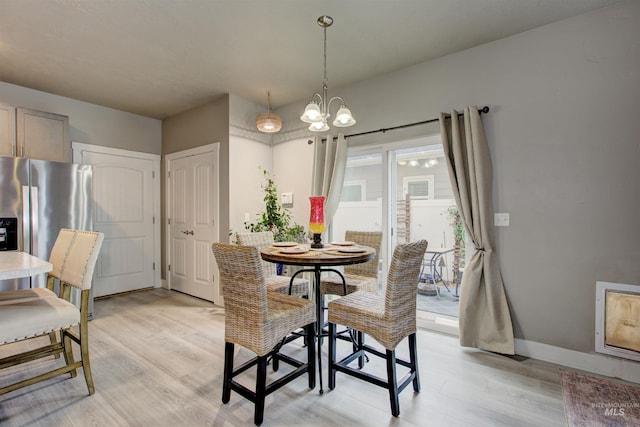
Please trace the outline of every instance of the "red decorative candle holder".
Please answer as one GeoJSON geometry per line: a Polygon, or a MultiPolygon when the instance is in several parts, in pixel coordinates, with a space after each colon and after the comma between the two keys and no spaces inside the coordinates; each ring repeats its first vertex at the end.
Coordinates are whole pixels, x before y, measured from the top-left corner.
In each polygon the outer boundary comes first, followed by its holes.
{"type": "Polygon", "coordinates": [[[324,210],[325,196],[309,196],[310,204],[310,221],[309,228],[313,236],[313,241],[310,248],[322,248],[323,246],[321,236],[325,229],[324,214],[324,210]]]}

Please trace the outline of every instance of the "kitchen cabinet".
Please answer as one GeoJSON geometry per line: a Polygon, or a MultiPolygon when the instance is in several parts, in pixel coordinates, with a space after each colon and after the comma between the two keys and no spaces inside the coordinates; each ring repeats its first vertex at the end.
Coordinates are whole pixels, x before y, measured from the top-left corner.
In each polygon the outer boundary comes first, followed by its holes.
{"type": "Polygon", "coordinates": [[[7,155],[11,156],[15,155],[16,133],[15,134],[16,128],[15,107],[7,105],[0,104],[0,155],[7,155]]]}
{"type": "Polygon", "coordinates": [[[65,162],[70,162],[71,146],[69,135],[69,118],[66,116],[21,108],[16,108],[16,142],[17,152],[19,156],[35,159],[47,160],[65,162]]]}
{"type": "Polygon", "coordinates": [[[69,137],[69,118],[66,116],[23,108],[0,104],[0,155],[11,155],[35,159],[65,162],[71,162],[71,143],[69,137]]]}

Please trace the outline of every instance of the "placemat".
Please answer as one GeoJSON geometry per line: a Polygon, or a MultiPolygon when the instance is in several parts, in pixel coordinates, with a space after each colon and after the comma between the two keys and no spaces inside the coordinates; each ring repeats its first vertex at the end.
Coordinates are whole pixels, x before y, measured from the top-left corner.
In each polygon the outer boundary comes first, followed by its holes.
{"type": "Polygon", "coordinates": [[[346,256],[356,256],[368,254],[366,250],[361,252],[350,252],[348,253],[339,251],[335,249],[331,249],[324,252],[325,253],[333,255],[346,256]]]}
{"type": "Polygon", "coordinates": [[[276,252],[280,255],[291,257],[312,257],[317,256],[321,253],[319,252],[314,250],[310,250],[307,252],[299,254],[285,253],[284,253],[279,250],[283,248],[277,248],[277,251],[274,252],[276,252]]]}

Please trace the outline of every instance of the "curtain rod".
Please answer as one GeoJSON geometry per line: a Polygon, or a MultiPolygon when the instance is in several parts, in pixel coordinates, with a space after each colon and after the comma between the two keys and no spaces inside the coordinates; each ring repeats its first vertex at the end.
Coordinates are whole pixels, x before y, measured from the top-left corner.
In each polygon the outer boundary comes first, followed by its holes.
{"type": "MultiPolygon", "coordinates": [[[[439,118],[435,118],[428,120],[406,124],[392,127],[388,128],[383,128],[376,130],[369,131],[352,134],[346,135],[343,137],[346,139],[352,137],[361,136],[380,132],[384,133],[388,131],[406,128],[425,124],[435,122],[439,120],[439,118]]],[[[479,109],[479,113],[488,113],[491,109],[487,106],[485,106],[479,109]]],[[[326,141],[326,138],[322,138],[322,142],[326,141]]],[[[309,145],[314,141],[309,140],[309,145]]],[[[458,113],[458,116],[462,115],[464,113],[458,113]]],[[[333,137],[334,140],[337,140],[337,137],[333,137]]]]}

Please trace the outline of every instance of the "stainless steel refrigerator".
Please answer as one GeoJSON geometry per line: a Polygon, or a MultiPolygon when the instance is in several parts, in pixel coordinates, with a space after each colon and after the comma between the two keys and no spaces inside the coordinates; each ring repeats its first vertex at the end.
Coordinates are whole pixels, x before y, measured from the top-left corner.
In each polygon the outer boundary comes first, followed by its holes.
{"type": "MultiPolygon", "coordinates": [[[[0,250],[14,250],[27,252],[42,259],[48,259],[53,245],[61,228],[92,230],[92,166],[30,159],[17,157],[0,156],[0,250]]],[[[46,284],[44,274],[33,278],[0,281],[0,291],[32,287],[42,287],[46,284]]]]}

